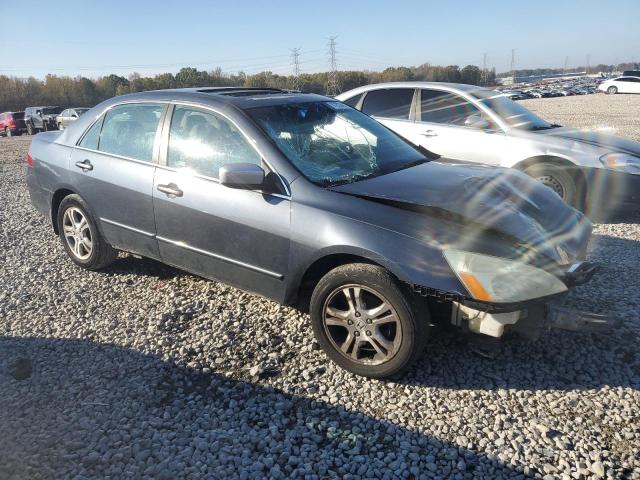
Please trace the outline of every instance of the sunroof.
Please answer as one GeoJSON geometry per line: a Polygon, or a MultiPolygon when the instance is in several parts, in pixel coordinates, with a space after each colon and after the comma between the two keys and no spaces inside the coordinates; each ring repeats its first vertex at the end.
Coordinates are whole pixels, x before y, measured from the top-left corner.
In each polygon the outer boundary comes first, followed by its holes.
{"type": "Polygon", "coordinates": [[[278,93],[288,93],[284,90],[273,88],[248,88],[226,87],[220,88],[205,88],[196,90],[200,93],[210,93],[223,95],[236,96],[243,96],[262,95],[278,93]]]}

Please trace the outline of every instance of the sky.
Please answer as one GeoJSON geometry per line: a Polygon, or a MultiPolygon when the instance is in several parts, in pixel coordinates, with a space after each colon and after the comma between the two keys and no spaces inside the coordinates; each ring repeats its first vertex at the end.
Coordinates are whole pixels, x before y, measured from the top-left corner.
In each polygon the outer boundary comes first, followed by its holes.
{"type": "Polygon", "coordinates": [[[487,53],[487,66],[501,72],[510,70],[511,50],[515,49],[515,68],[562,67],[568,57],[568,67],[589,64],[640,61],[640,0],[616,0],[614,9],[607,8],[605,2],[588,0],[520,2],[497,0],[487,2],[459,0],[453,1],[333,1],[188,1],[134,0],[80,1],[0,0],[0,74],[43,78],[48,73],[59,75],[95,77],[111,73],[127,76],[135,71],[143,75],[178,71],[184,65],[209,70],[219,66],[226,72],[256,73],[267,70],[280,74],[292,74],[291,49],[300,48],[300,68],[303,73],[329,70],[327,43],[330,36],[336,36],[338,69],[360,69],[381,70],[388,66],[430,64],[437,65],[482,65],[483,53],[487,53]]]}

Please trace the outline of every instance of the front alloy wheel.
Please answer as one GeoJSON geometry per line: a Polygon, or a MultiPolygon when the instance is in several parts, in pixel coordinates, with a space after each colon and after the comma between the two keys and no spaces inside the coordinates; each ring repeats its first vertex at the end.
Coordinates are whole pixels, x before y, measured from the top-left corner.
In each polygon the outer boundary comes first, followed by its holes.
{"type": "Polygon", "coordinates": [[[313,292],[310,304],[310,312],[313,330],[317,341],[330,359],[343,368],[355,374],[376,378],[385,378],[398,376],[407,370],[423,350],[427,337],[429,320],[427,310],[417,315],[417,305],[411,304],[414,300],[401,284],[385,269],[379,266],[365,263],[354,263],[336,267],[319,280],[313,292]]]}
{"type": "Polygon", "coordinates": [[[618,90],[617,91],[617,87],[613,86],[609,87],[607,90],[608,95],[609,94],[616,94],[618,90]]]}
{"type": "Polygon", "coordinates": [[[362,285],[353,284],[339,287],[328,296],[324,308],[323,322],[326,334],[333,346],[346,357],[358,363],[365,365],[376,365],[391,360],[397,352],[402,341],[402,328],[396,311],[382,294],[362,285]]]}

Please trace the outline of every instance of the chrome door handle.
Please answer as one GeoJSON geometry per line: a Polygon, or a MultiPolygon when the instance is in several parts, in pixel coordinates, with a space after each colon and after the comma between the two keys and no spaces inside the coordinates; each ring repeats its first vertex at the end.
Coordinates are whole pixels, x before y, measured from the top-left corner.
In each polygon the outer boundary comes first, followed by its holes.
{"type": "Polygon", "coordinates": [[[88,171],[93,170],[93,166],[89,160],[85,159],[86,160],[76,162],[75,164],[76,166],[84,171],[88,171]]]}
{"type": "Polygon", "coordinates": [[[178,197],[183,197],[183,191],[174,183],[170,183],[165,185],[157,185],[157,190],[165,194],[171,198],[178,197]]]}
{"type": "Polygon", "coordinates": [[[438,133],[433,130],[427,130],[423,132],[422,131],[421,135],[427,137],[434,137],[438,135],[438,133]]]}

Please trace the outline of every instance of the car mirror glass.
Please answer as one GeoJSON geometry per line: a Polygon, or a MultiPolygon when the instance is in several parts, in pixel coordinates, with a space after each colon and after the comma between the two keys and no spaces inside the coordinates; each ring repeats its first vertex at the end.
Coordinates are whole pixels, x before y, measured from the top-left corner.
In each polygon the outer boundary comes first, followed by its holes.
{"type": "Polygon", "coordinates": [[[265,172],[261,166],[251,163],[233,163],[224,165],[219,169],[219,180],[222,185],[229,187],[236,188],[255,189],[259,188],[263,185],[265,177],[265,172]]]}

